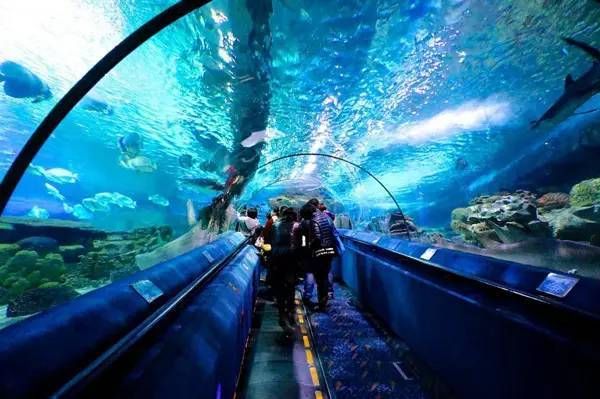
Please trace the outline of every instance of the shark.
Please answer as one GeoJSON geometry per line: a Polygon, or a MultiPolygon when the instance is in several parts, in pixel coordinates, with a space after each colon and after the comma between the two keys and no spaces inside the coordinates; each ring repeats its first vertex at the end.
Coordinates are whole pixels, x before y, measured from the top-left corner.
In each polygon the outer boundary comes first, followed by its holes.
{"type": "MultiPolygon", "coordinates": [[[[552,122],[557,123],[561,122],[572,116],[579,107],[600,91],[600,50],[580,41],[570,38],[561,38],[568,44],[580,49],[593,58],[592,66],[582,75],[575,80],[571,74],[567,75],[564,82],[564,92],[548,110],[537,120],[531,123],[532,129],[536,129],[543,124],[552,122]]],[[[584,112],[587,113],[595,110],[584,112]]]]}

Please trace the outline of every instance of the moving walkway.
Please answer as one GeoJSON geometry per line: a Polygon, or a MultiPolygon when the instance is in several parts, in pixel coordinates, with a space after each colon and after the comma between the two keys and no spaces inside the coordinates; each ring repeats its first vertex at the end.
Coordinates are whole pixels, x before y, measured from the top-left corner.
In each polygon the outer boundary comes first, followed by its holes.
{"type": "Polygon", "coordinates": [[[554,397],[597,398],[600,355],[598,342],[600,306],[598,281],[581,277],[564,298],[558,298],[559,291],[539,291],[550,271],[366,233],[343,231],[346,251],[334,267],[340,283],[327,313],[312,313],[297,303],[297,334],[287,342],[276,323],[273,303],[259,297],[259,258],[239,233],[227,233],[214,242],[0,330],[0,396],[8,398],[32,397],[231,398],[281,397],[498,398],[554,397]]]}

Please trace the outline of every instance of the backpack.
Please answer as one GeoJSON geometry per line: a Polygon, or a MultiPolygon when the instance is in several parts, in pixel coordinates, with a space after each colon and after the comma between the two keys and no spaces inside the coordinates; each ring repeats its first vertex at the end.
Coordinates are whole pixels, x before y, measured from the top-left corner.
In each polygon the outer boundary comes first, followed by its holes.
{"type": "Polygon", "coordinates": [[[294,223],[286,221],[282,221],[273,225],[271,232],[271,257],[273,258],[290,256],[293,254],[292,241],[292,234],[294,223]]]}

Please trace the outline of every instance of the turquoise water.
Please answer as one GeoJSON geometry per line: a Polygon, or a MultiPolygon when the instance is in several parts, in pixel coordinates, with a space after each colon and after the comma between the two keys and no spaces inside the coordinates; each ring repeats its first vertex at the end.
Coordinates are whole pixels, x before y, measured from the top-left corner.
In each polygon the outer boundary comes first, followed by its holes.
{"type": "MultiPolygon", "coordinates": [[[[576,183],[600,177],[600,111],[600,96],[591,97],[572,115],[532,130],[529,123],[539,118],[563,92],[567,73],[577,78],[593,67],[593,58],[561,40],[564,35],[600,48],[600,6],[594,1],[524,1],[500,2],[467,0],[399,1],[327,1],[281,0],[248,2],[218,0],[178,21],[147,42],[102,79],[89,95],[99,103],[80,103],[54,132],[17,188],[3,215],[81,221],[100,231],[129,232],[142,227],[170,226],[174,238],[189,231],[186,204],[190,199],[197,212],[221,192],[232,192],[232,206],[253,205],[260,208],[262,221],[274,199],[313,195],[323,198],[335,212],[349,214],[357,228],[386,230],[372,227],[394,209],[394,203],[376,181],[350,165],[329,158],[304,156],[286,159],[256,171],[258,165],[288,154],[307,152],[333,154],[363,166],[383,182],[426,240],[436,231],[454,243],[486,247],[486,239],[509,244],[530,238],[565,239],[589,245],[600,235],[599,196],[583,202],[563,201],[545,220],[536,201],[546,193],[570,193],[576,183]],[[513,216],[494,219],[499,228],[517,228],[506,241],[480,218],[482,212],[498,210],[504,200],[517,203],[509,213],[531,205],[538,208],[524,221],[513,216]],[[129,162],[118,142],[137,133],[144,143],[136,155],[144,157],[142,166],[129,162]],[[476,196],[504,193],[469,213],[473,218],[451,217],[453,209],[466,207],[476,196]],[[478,222],[487,233],[465,231],[478,222]],[[190,184],[185,179],[205,179],[201,185],[190,184]],[[528,222],[547,224],[538,232],[528,222]],[[260,141],[252,140],[252,132],[260,132],[260,141]],[[527,189],[534,197],[516,193],[527,189]],[[232,186],[226,180],[241,176],[232,186]]],[[[41,102],[0,94],[0,174],[4,174],[25,141],[56,102],[98,59],[135,29],[175,1],[7,0],[0,3],[0,61],[11,60],[27,68],[47,84],[54,96],[41,102]]],[[[544,263],[548,254],[537,253],[520,261],[544,263]]],[[[220,222],[217,231],[227,229],[227,223],[220,222]]]]}

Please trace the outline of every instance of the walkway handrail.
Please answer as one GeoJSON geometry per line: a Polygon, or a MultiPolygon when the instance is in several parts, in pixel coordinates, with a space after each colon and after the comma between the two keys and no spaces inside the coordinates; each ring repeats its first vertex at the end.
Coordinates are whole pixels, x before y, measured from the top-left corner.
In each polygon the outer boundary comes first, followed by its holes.
{"type": "Polygon", "coordinates": [[[159,308],[142,322],[96,358],[92,363],[80,371],[53,394],[51,395],[51,399],[66,398],[77,398],[82,392],[86,386],[106,372],[127,353],[133,353],[133,349],[138,345],[152,332],[184,307],[190,300],[213,280],[240,252],[250,244],[250,237],[242,242],[229,254],[184,288],[173,298],[159,308]]]}

